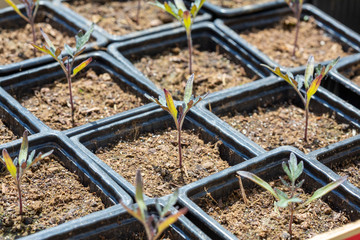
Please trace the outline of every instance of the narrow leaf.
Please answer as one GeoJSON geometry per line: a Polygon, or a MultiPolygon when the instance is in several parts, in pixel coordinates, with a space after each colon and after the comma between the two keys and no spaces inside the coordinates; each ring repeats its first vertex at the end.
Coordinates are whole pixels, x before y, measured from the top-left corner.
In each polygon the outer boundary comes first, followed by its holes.
{"type": "Polygon", "coordinates": [[[71,56],[72,58],[73,56],[73,51],[69,45],[68,44],[64,44],[64,48],[67,54],[71,56]]]}
{"type": "Polygon", "coordinates": [[[254,174],[249,172],[243,171],[237,171],[237,174],[243,177],[247,178],[265,189],[266,190],[270,192],[275,198],[279,200],[279,197],[272,187],[266,182],[254,174]]]}
{"type": "Polygon", "coordinates": [[[338,179],[315,191],[313,195],[305,202],[299,207],[304,206],[313,201],[319,198],[320,198],[328,193],[339,186],[340,185],[348,178],[346,176],[338,179]]]}
{"type": "Polygon", "coordinates": [[[29,22],[29,20],[26,16],[22,14],[18,7],[17,7],[15,3],[10,0],[5,0],[14,10],[16,13],[26,21],[29,22]]]}
{"type": "Polygon", "coordinates": [[[141,214],[136,212],[128,207],[121,201],[120,202],[120,203],[125,209],[128,213],[139,221],[143,223],[144,221],[141,216],[141,214]]]}
{"type": "Polygon", "coordinates": [[[27,168],[31,167],[33,165],[40,160],[41,160],[49,156],[53,153],[53,150],[52,150],[48,152],[43,154],[40,152],[34,160],[29,164],[27,168]]]}
{"type": "Polygon", "coordinates": [[[84,61],[75,68],[74,67],[72,77],[76,76],[76,74],[86,67],[86,66],[90,64],[92,60],[91,56],[89,59],[88,57],[88,59],[84,61]]]}
{"type": "Polygon", "coordinates": [[[312,78],[314,71],[314,57],[312,56],[310,56],[308,60],[307,65],[305,72],[304,84],[306,89],[310,88],[309,87],[310,81],[309,81],[311,76],[312,78]]]}
{"type": "Polygon", "coordinates": [[[48,48],[44,46],[40,47],[32,43],[31,44],[31,45],[40,51],[50,55],[51,56],[56,60],[59,61],[58,59],[53,52],[48,49],[48,48]]]}
{"type": "Polygon", "coordinates": [[[85,34],[79,33],[79,34],[75,36],[76,42],[76,51],[78,51],[83,48],[83,47],[89,40],[92,33],[94,29],[94,23],[92,23],[92,24],[85,34]]]}
{"type": "Polygon", "coordinates": [[[186,10],[187,12],[187,10],[183,1],[184,0],[174,0],[174,2],[177,8],[180,9],[185,12],[186,10]]]}
{"type": "Polygon", "coordinates": [[[11,158],[6,149],[3,149],[2,153],[3,157],[3,158],[5,161],[6,166],[11,175],[14,179],[17,179],[16,175],[17,171],[15,166],[11,158]]]}
{"type": "Polygon", "coordinates": [[[178,113],[173,101],[173,99],[170,93],[171,92],[168,92],[165,88],[164,90],[165,96],[167,104],[167,106],[169,109],[169,111],[173,118],[174,118],[175,122],[177,122],[177,113],[178,113]]]}
{"type": "Polygon", "coordinates": [[[42,29],[41,27],[40,30],[40,31],[42,35],[45,40],[47,45],[48,45],[48,49],[52,51],[50,52],[55,52],[56,49],[49,37],[47,35],[42,29]]]}
{"type": "Polygon", "coordinates": [[[176,222],[180,216],[185,215],[188,210],[187,208],[183,208],[179,210],[176,213],[169,216],[163,221],[160,223],[157,229],[157,233],[154,239],[155,239],[159,238],[164,231],[165,230],[172,224],[176,222]]]}
{"type": "Polygon", "coordinates": [[[160,213],[160,218],[163,218],[169,210],[170,208],[174,206],[178,198],[179,193],[177,188],[174,192],[169,198],[165,206],[161,212],[160,213]]]}
{"type": "Polygon", "coordinates": [[[287,74],[283,74],[280,69],[281,68],[277,67],[274,69],[271,68],[271,67],[264,64],[260,64],[263,66],[267,68],[275,74],[283,79],[287,82],[297,90],[297,82],[287,74]]]}
{"type": "Polygon", "coordinates": [[[189,103],[190,100],[192,95],[193,87],[194,74],[193,73],[187,81],[184,94],[184,98],[183,100],[185,104],[189,103]]]}
{"type": "Polygon", "coordinates": [[[190,12],[186,10],[185,12],[184,10],[183,17],[183,21],[184,27],[185,27],[187,31],[189,31],[192,23],[190,12]]]}
{"type": "Polygon", "coordinates": [[[141,214],[141,218],[145,221],[146,217],[146,206],[143,197],[143,184],[140,170],[137,170],[136,174],[136,178],[135,182],[136,186],[136,196],[135,194],[136,203],[137,203],[141,214]]]}
{"type": "Polygon", "coordinates": [[[21,167],[23,163],[26,163],[28,152],[28,131],[24,131],[23,136],[22,142],[19,154],[19,164],[21,167]]]}

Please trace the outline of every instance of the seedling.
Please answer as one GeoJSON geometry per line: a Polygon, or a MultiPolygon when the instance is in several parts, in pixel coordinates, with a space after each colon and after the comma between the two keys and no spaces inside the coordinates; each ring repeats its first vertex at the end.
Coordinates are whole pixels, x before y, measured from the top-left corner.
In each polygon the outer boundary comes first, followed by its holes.
{"type": "Polygon", "coordinates": [[[295,52],[297,44],[299,31],[300,21],[301,14],[302,10],[303,0],[284,0],[288,5],[291,10],[293,11],[294,15],[297,20],[296,27],[296,31],[295,35],[294,46],[292,55],[295,56],[295,52]]]}
{"type": "Polygon", "coordinates": [[[198,97],[194,99],[192,92],[194,77],[193,73],[188,80],[185,87],[184,98],[182,102],[181,106],[179,106],[179,115],[176,108],[171,94],[164,88],[165,99],[160,95],[158,100],[148,95],[145,96],[153,102],[157,103],[162,109],[170,113],[174,120],[177,129],[178,135],[178,151],[179,165],[182,169],[182,159],[181,136],[181,132],[184,120],[186,115],[189,110],[199,102],[206,97],[207,94],[198,97]]]}
{"type": "Polygon", "coordinates": [[[280,177],[281,182],[283,183],[288,192],[288,194],[276,188],[273,189],[269,184],[254,174],[246,171],[237,171],[237,174],[250,180],[257,184],[272,194],[277,200],[274,204],[276,208],[285,208],[289,207],[290,214],[289,227],[288,231],[290,235],[290,240],[292,235],[292,227],[294,211],[325,195],[340,185],[345,181],[347,177],[342,177],[337,180],[330,183],[314,192],[313,195],[304,202],[298,197],[297,190],[304,184],[304,179],[297,183],[296,181],[302,173],[304,168],[303,162],[297,163],[297,159],[294,153],[290,153],[290,158],[287,165],[284,161],[282,164],[282,168],[289,178],[289,182],[284,179],[280,177]],[[303,203],[297,206],[297,208],[293,208],[295,203],[303,203]]]}
{"type": "Polygon", "coordinates": [[[44,154],[40,153],[34,158],[35,154],[35,150],[32,151],[28,157],[28,133],[26,130],[23,134],[23,137],[19,155],[19,157],[12,160],[6,149],[3,149],[2,154],[3,156],[2,160],[5,164],[12,177],[14,178],[16,186],[17,186],[19,203],[19,215],[23,215],[22,204],[21,179],[27,169],[37,162],[52,154],[53,150],[50,151],[44,154]]]}
{"type": "Polygon", "coordinates": [[[38,46],[32,43],[33,47],[52,56],[60,65],[62,69],[66,76],[68,82],[70,99],[72,124],[75,125],[74,114],[74,107],[72,93],[72,83],[71,79],[74,77],[92,61],[91,57],[81,63],[73,69],[73,65],[77,56],[78,56],[85,50],[84,46],[88,41],[94,28],[94,24],[92,24],[89,30],[84,34],[80,31],[75,37],[76,41],[76,46],[74,51],[68,44],[64,44],[64,48],[67,55],[62,57],[61,51],[62,52],[60,48],[55,48],[55,47],[47,35],[40,28],[42,35],[45,40],[47,45],[38,46]]]}
{"type": "Polygon", "coordinates": [[[321,81],[330,70],[336,65],[340,58],[339,57],[328,64],[326,67],[319,64],[315,70],[315,76],[313,79],[314,69],[314,59],[311,55],[308,60],[307,65],[305,72],[305,76],[298,75],[294,78],[293,74],[290,71],[285,74],[281,73],[280,68],[276,67],[274,70],[270,67],[263,64],[261,65],[267,68],[290,84],[293,87],[300,97],[304,105],[305,109],[305,124],[304,139],[307,143],[307,135],[309,112],[309,104],[312,96],[315,94],[321,83],[321,81]],[[303,96],[301,93],[301,89],[304,85],[306,92],[303,96]]]}
{"type": "Polygon", "coordinates": [[[190,76],[193,73],[192,68],[192,47],[191,28],[192,24],[200,9],[206,0],[195,0],[191,5],[190,10],[187,10],[183,1],[184,0],[174,0],[174,3],[165,1],[163,4],[158,1],[157,0],[154,4],[167,12],[173,16],[179,21],[180,21],[185,28],[187,37],[189,56],[189,72],[190,76]]]}
{"type": "Polygon", "coordinates": [[[121,202],[120,202],[122,206],[126,209],[128,213],[141,222],[145,229],[148,240],[154,240],[158,239],[161,235],[169,226],[177,221],[179,217],[187,212],[187,208],[183,208],[177,211],[177,213],[172,214],[169,210],[173,207],[177,200],[178,196],[178,189],[169,197],[168,201],[164,207],[159,204],[157,198],[155,202],[155,206],[157,211],[157,215],[149,214],[146,205],[144,201],[143,192],[143,183],[140,170],[137,170],[136,177],[136,193],[135,198],[138,208],[136,209],[131,209],[125,205],[121,202]]]}
{"type": "MultiPolygon", "coordinates": [[[[14,2],[11,0],[5,0],[14,10],[15,12],[27,22],[31,25],[32,32],[33,38],[33,42],[36,43],[35,23],[35,20],[39,5],[39,0],[19,0],[25,5],[26,13],[27,17],[23,14],[21,12],[14,2]]],[[[34,48],[34,56],[36,56],[36,51],[34,48]]]]}
{"type": "Polygon", "coordinates": [[[136,23],[139,24],[140,13],[141,7],[141,0],[138,0],[137,10],[136,17],[136,23]]]}

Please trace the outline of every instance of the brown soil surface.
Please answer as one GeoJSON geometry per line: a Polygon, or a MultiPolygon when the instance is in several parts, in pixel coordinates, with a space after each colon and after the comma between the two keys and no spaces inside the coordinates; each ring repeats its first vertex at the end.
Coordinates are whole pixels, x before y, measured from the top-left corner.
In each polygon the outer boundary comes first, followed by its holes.
{"type": "Polygon", "coordinates": [[[310,112],[309,116],[308,139],[308,143],[304,142],[305,112],[303,109],[287,103],[282,103],[271,107],[263,108],[259,108],[253,112],[235,113],[235,117],[231,115],[220,117],[225,121],[240,132],[248,137],[253,141],[258,144],[266,150],[270,150],[285,145],[290,145],[295,147],[306,153],[327,146],[331,144],[348,138],[354,136],[360,132],[358,129],[353,129],[347,124],[341,124],[337,123],[333,116],[327,114],[319,115],[310,112]]]}
{"type": "Polygon", "coordinates": [[[52,158],[48,158],[28,169],[22,179],[23,207],[24,214],[21,218],[18,214],[19,209],[18,204],[18,193],[14,182],[11,176],[8,172],[0,174],[0,180],[1,184],[0,191],[0,213],[1,217],[0,222],[0,239],[13,239],[16,237],[28,235],[47,228],[53,227],[60,224],[86,215],[105,208],[99,197],[94,194],[89,192],[89,187],[84,187],[80,182],[79,177],[65,168],[57,161],[52,158]]]}
{"type": "Polygon", "coordinates": [[[18,139],[18,135],[17,137],[4,123],[0,118],[0,137],[1,135],[0,144],[6,143],[17,139],[18,139]]]}
{"type": "Polygon", "coordinates": [[[220,142],[214,144],[210,143],[206,143],[202,140],[192,131],[186,130],[182,132],[183,165],[187,171],[187,176],[179,169],[177,138],[177,131],[169,129],[164,131],[142,135],[135,140],[122,140],[116,143],[111,144],[107,147],[98,149],[95,154],[128,181],[132,183],[134,182],[136,170],[140,168],[144,181],[144,190],[146,195],[150,197],[160,197],[172,193],[175,189],[220,171],[229,167],[228,163],[220,158],[218,146],[220,142]]]}
{"type": "Polygon", "coordinates": [[[139,17],[139,24],[137,21],[137,14],[138,0],[124,1],[120,1],[98,0],[94,1],[86,0],[76,0],[69,3],[63,2],[63,4],[101,27],[111,34],[116,35],[124,35],[136,31],[147,29],[167,23],[175,21],[176,19],[158,7],[148,3],[153,1],[141,0],[141,9],[139,17]]]}
{"type": "Polygon", "coordinates": [[[212,4],[227,8],[236,8],[251,5],[259,4],[268,2],[272,2],[275,0],[207,0],[212,4]]]}
{"type": "Polygon", "coordinates": [[[355,65],[354,65],[347,69],[340,72],[342,74],[346,77],[350,79],[352,81],[359,86],[360,86],[360,63],[359,63],[355,65]]]}
{"type": "MultiPolygon", "coordinates": [[[[25,24],[14,23],[14,24],[4,26],[0,26],[0,56],[1,54],[0,63],[2,65],[9,64],[19,62],[34,57],[33,51],[32,40],[32,32],[30,24],[23,25],[25,24]]],[[[41,45],[44,41],[42,36],[40,32],[40,27],[47,34],[56,47],[63,49],[64,42],[65,43],[71,46],[75,46],[75,40],[74,36],[69,36],[67,32],[60,31],[53,27],[47,22],[39,22],[35,24],[37,40],[37,45],[41,45]]],[[[42,53],[37,50],[36,56],[46,55],[42,53]]]]}
{"type": "MultiPolygon", "coordinates": [[[[288,229],[289,217],[289,213],[288,209],[279,209],[280,214],[276,213],[274,209],[274,204],[275,198],[268,192],[258,187],[256,187],[250,190],[246,189],[246,195],[249,201],[249,205],[244,204],[240,190],[236,190],[229,195],[218,199],[212,200],[209,195],[202,199],[199,204],[202,209],[222,225],[240,239],[289,239],[288,229]]],[[[294,224],[292,225],[293,233],[293,239],[308,239],[320,233],[325,232],[350,222],[344,213],[333,211],[327,204],[320,200],[316,200],[305,207],[296,211],[294,215],[294,224]]],[[[311,196],[300,189],[299,192],[299,198],[306,199],[311,196]]],[[[279,180],[269,184],[283,190],[279,180]]]]}
{"type": "Polygon", "coordinates": [[[331,167],[335,172],[341,176],[348,176],[347,180],[355,186],[359,188],[360,188],[360,156],[356,156],[356,157],[347,159],[340,164],[335,165],[337,166],[331,167]]]}
{"type": "MultiPolygon", "coordinates": [[[[75,113],[75,125],[78,126],[104,118],[142,105],[143,103],[140,97],[130,93],[126,87],[121,87],[113,80],[111,75],[107,73],[98,74],[90,68],[83,74],[75,78],[72,84],[75,113]]],[[[64,130],[72,127],[71,120],[71,109],[69,95],[68,84],[65,78],[53,83],[34,88],[32,94],[28,93],[18,98],[22,105],[25,107],[46,124],[52,128],[59,130],[64,130]]]]}
{"type": "MultiPolygon", "coordinates": [[[[195,75],[194,84],[194,91],[196,96],[204,94],[208,92],[213,92],[251,82],[257,79],[257,76],[249,75],[242,66],[233,62],[225,55],[218,52],[211,52],[203,50],[198,50],[196,45],[193,52],[193,71],[195,75]]],[[[165,88],[170,91],[175,99],[183,99],[183,94],[186,82],[189,76],[188,61],[188,51],[187,47],[182,49],[175,47],[169,51],[163,52],[155,56],[145,56],[133,64],[141,71],[161,89],[165,88]]]]}
{"type": "Polygon", "coordinates": [[[273,26],[269,26],[263,29],[259,29],[255,28],[241,32],[240,36],[253,45],[280,65],[286,67],[293,67],[305,65],[310,55],[314,56],[316,62],[318,62],[335,59],[339,56],[342,57],[355,53],[354,49],[349,49],[343,46],[338,42],[330,37],[326,32],[317,26],[314,18],[310,17],[308,21],[301,21],[300,26],[298,42],[298,48],[296,49],[295,58],[292,54],[296,28],[296,18],[289,16],[273,26]]]}

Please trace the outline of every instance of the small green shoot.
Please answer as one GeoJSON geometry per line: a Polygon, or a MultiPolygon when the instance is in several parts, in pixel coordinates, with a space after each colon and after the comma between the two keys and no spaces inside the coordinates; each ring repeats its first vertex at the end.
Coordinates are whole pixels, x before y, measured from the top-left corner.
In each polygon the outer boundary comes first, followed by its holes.
{"type": "Polygon", "coordinates": [[[161,235],[169,226],[177,221],[179,217],[187,212],[187,208],[183,208],[177,211],[177,213],[173,214],[169,211],[174,205],[176,203],[178,196],[178,190],[175,191],[169,198],[165,206],[161,207],[157,200],[156,201],[155,205],[158,215],[149,215],[146,205],[144,201],[143,190],[143,183],[140,170],[137,170],[136,177],[136,193],[135,198],[138,208],[136,209],[132,209],[120,202],[122,206],[126,209],[128,213],[141,222],[145,229],[148,240],[154,240],[158,239],[161,235]]]}
{"type": "Polygon", "coordinates": [[[288,5],[291,10],[293,11],[294,15],[297,20],[296,27],[296,32],[295,36],[293,52],[292,55],[295,56],[295,52],[297,45],[299,31],[300,23],[300,19],[302,11],[303,1],[304,0],[284,0],[288,5]]]}
{"type": "MultiPolygon", "coordinates": [[[[32,32],[33,38],[33,42],[36,43],[35,23],[35,20],[39,5],[39,0],[19,0],[25,5],[26,13],[27,17],[23,14],[21,12],[14,2],[11,0],[5,0],[14,10],[18,15],[31,25],[32,32]]],[[[36,51],[34,48],[34,55],[36,58],[36,51]]]]}
{"type": "Polygon", "coordinates": [[[305,126],[304,139],[307,143],[307,135],[309,112],[309,105],[311,98],[317,91],[321,83],[321,81],[330,70],[336,65],[340,58],[339,57],[329,63],[326,67],[319,64],[316,68],[314,66],[314,59],[311,55],[308,60],[307,65],[305,72],[305,76],[298,75],[294,78],[293,74],[290,71],[285,74],[281,73],[279,66],[274,69],[266,65],[262,64],[261,65],[267,68],[275,74],[283,79],[287,82],[293,87],[300,97],[304,105],[305,109],[305,126]],[[301,89],[304,85],[306,92],[304,96],[301,93],[301,89]],[[314,70],[315,68],[315,76],[313,78],[314,70]]]}
{"type": "Polygon", "coordinates": [[[206,0],[195,0],[191,5],[190,10],[187,9],[183,1],[184,0],[174,0],[174,3],[165,1],[163,4],[158,1],[154,2],[153,4],[159,7],[170,14],[183,24],[186,30],[188,46],[189,56],[189,72],[190,76],[193,73],[192,68],[192,46],[191,29],[193,22],[199,11],[202,6],[206,0]]]}
{"type": "Polygon", "coordinates": [[[53,150],[50,151],[44,154],[40,153],[34,158],[35,154],[35,150],[32,151],[28,157],[28,133],[26,130],[23,134],[23,138],[18,158],[15,158],[13,161],[5,148],[2,152],[3,157],[2,160],[5,164],[9,172],[14,179],[17,187],[18,192],[19,206],[19,215],[23,215],[22,200],[21,183],[21,179],[27,169],[37,162],[52,154],[53,150]]]}
{"type": "Polygon", "coordinates": [[[288,231],[290,235],[290,240],[292,235],[292,227],[294,211],[296,210],[294,207],[294,203],[303,203],[296,208],[301,208],[313,201],[320,198],[339,186],[345,181],[347,177],[342,177],[337,180],[330,183],[314,192],[313,195],[304,202],[298,196],[297,192],[299,188],[303,185],[304,179],[296,183],[296,181],[300,176],[303,173],[304,165],[302,161],[298,164],[297,159],[294,153],[290,153],[290,158],[287,165],[284,161],[281,166],[288,177],[290,182],[288,182],[284,179],[280,177],[281,182],[283,183],[285,187],[288,191],[289,195],[286,193],[276,188],[273,189],[269,184],[254,174],[246,171],[237,171],[237,174],[250,180],[257,184],[263,188],[268,191],[276,198],[275,207],[284,208],[291,207],[289,208],[290,214],[289,227],[288,231]]]}
{"type": "Polygon", "coordinates": [[[94,25],[93,23],[88,31],[84,35],[81,30],[75,37],[76,41],[76,46],[74,51],[69,45],[65,44],[64,47],[67,56],[62,56],[61,52],[62,52],[60,48],[56,48],[47,35],[40,29],[43,36],[45,40],[47,45],[38,46],[33,43],[33,47],[52,56],[60,65],[62,69],[66,76],[68,82],[70,99],[72,123],[74,127],[75,122],[74,117],[74,106],[72,94],[72,83],[71,78],[74,77],[92,61],[91,57],[79,64],[77,67],[73,68],[73,65],[77,56],[79,56],[85,49],[84,45],[87,43],[94,29],[94,25]]]}
{"type": "Polygon", "coordinates": [[[184,120],[187,112],[199,102],[207,96],[207,94],[198,97],[194,99],[192,92],[194,77],[193,73],[188,80],[185,87],[184,98],[178,112],[176,108],[171,94],[164,88],[165,99],[160,95],[158,100],[148,95],[145,95],[149,100],[156,103],[164,110],[170,113],[173,118],[177,128],[178,136],[179,165],[182,169],[182,159],[181,136],[181,132],[184,120]]]}

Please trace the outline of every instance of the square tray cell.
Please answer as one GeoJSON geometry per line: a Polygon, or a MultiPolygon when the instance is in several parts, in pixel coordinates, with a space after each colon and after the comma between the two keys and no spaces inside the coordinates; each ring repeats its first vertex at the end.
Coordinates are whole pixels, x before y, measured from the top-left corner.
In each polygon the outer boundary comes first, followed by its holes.
{"type": "MultiPolygon", "coordinates": [[[[250,215],[252,211],[258,211],[252,218],[253,227],[241,233],[241,237],[254,239],[254,236],[250,237],[246,237],[249,231],[254,232],[254,229],[262,229],[258,232],[257,237],[269,237],[272,231],[276,231],[270,226],[284,221],[285,228],[280,231],[280,235],[287,230],[287,220],[278,219],[276,212],[271,218],[260,218],[266,203],[265,201],[267,193],[264,192],[259,199],[253,201],[245,213],[238,213],[233,208],[238,202],[242,202],[239,191],[239,181],[236,175],[236,171],[242,170],[251,172],[268,182],[277,180],[285,174],[281,166],[283,161],[288,161],[291,151],[297,155],[298,162],[302,160],[304,163],[304,171],[299,179],[306,179],[302,187],[305,194],[310,194],[319,188],[336,179],[329,176],[323,169],[324,165],[315,161],[311,161],[295,148],[282,147],[237,165],[231,168],[204,179],[200,182],[193,183],[181,189],[180,196],[180,203],[190,209],[186,216],[195,223],[210,237],[214,239],[238,239],[230,229],[236,229],[237,224],[241,225],[241,222],[249,220],[250,216],[245,218],[243,214],[250,215]],[[222,209],[227,209],[222,215],[210,216],[204,211],[206,207],[200,207],[202,201],[207,199],[218,203],[216,207],[206,210],[210,213],[222,209]],[[226,211],[232,211],[233,213],[228,214],[228,220],[219,223],[226,211]],[[231,222],[230,217],[232,214],[235,218],[240,217],[239,222],[231,222]]],[[[352,193],[342,185],[321,199],[327,204],[321,203],[318,199],[316,204],[323,204],[323,207],[317,210],[317,214],[333,214],[341,221],[353,221],[359,218],[360,214],[358,205],[359,195],[352,193]]],[[[296,222],[293,226],[294,231],[306,231],[300,228],[307,228],[302,223],[311,210],[304,214],[301,214],[299,209],[299,214],[295,214],[296,222]]],[[[256,188],[255,184],[243,178],[242,182],[245,190],[248,194],[256,188]]],[[[310,228],[316,233],[320,228],[310,228]]],[[[273,210],[273,202],[268,207],[273,210]]],[[[334,218],[329,221],[334,223],[334,218]]],[[[325,219],[323,223],[325,226],[325,219]]]]}
{"type": "Polygon", "coordinates": [[[251,85],[236,88],[222,91],[211,95],[198,105],[203,109],[211,109],[211,113],[207,112],[207,115],[199,110],[197,120],[202,123],[204,121],[218,121],[220,118],[228,124],[223,124],[225,129],[233,128],[234,135],[241,136],[245,136],[266,150],[270,150],[280,146],[287,145],[295,146],[304,152],[308,153],[318,148],[322,148],[328,145],[359,134],[359,111],[339,98],[320,87],[318,91],[314,96],[310,103],[310,110],[313,120],[309,121],[308,138],[308,142],[303,141],[304,133],[304,123],[303,106],[300,101],[299,97],[289,84],[283,80],[269,77],[258,81],[251,85]],[[319,132],[320,127],[326,130],[319,132]]]}
{"type": "MultiPolygon", "coordinates": [[[[148,101],[143,95],[144,93],[155,94],[151,83],[138,81],[135,75],[131,75],[131,72],[120,63],[104,52],[95,52],[79,57],[76,61],[79,63],[92,56],[93,62],[77,76],[72,79],[72,87],[75,112],[75,125],[79,126],[93,122],[140,106],[148,101]]],[[[65,130],[74,127],[71,122],[71,109],[69,103],[69,90],[67,82],[63,72],[57,63],[55,63],[4,78],[0,80],[2,86],[25,108],[37,117],[38,119],[51,128],[58,130],[65,130]]]]}
{"type": "MultiPolygon", "coordinates": [[[[33,48],[30,44],[32,41],[32,33],[30,30],[30,26],[10,7],[6,8],[0,10],[0,30],[4,39],[0,39],[0,46],[4,49],[0,53],[3,55],[9,51],[10,55],[1,59],[6,62],[0,63],[0,76],[2,76],[21,71],[50,62],[54,62],[53,58],[48,55],[44,55],[38,51],[36,53],[37,58],[33,56],[33,48]],[[12,32],[14,31],[18,31],[14,34],[12,32]]],[[[42,27],[44,31],[54,43],[56,47],[63,49],[65,43],[73,47],[75,43],[75,36],[79,30],[86,31],[89,27],[76,20],[60,10],[50,2],[45,1],[40,3],[35,24],[37,35],[37,44],[44,42],[43,37],[41,36],[39,28],[42,27]],[[60,39],[63,39],[60,44],[60,39]]],[[[86,46],[86,52],[105,45],[107,41],[104,37],[95,30],[92,34],[89,42],[86,46]]],[[[20,10],[24,11],[24,8],[21,4],[20,10]]]]}

